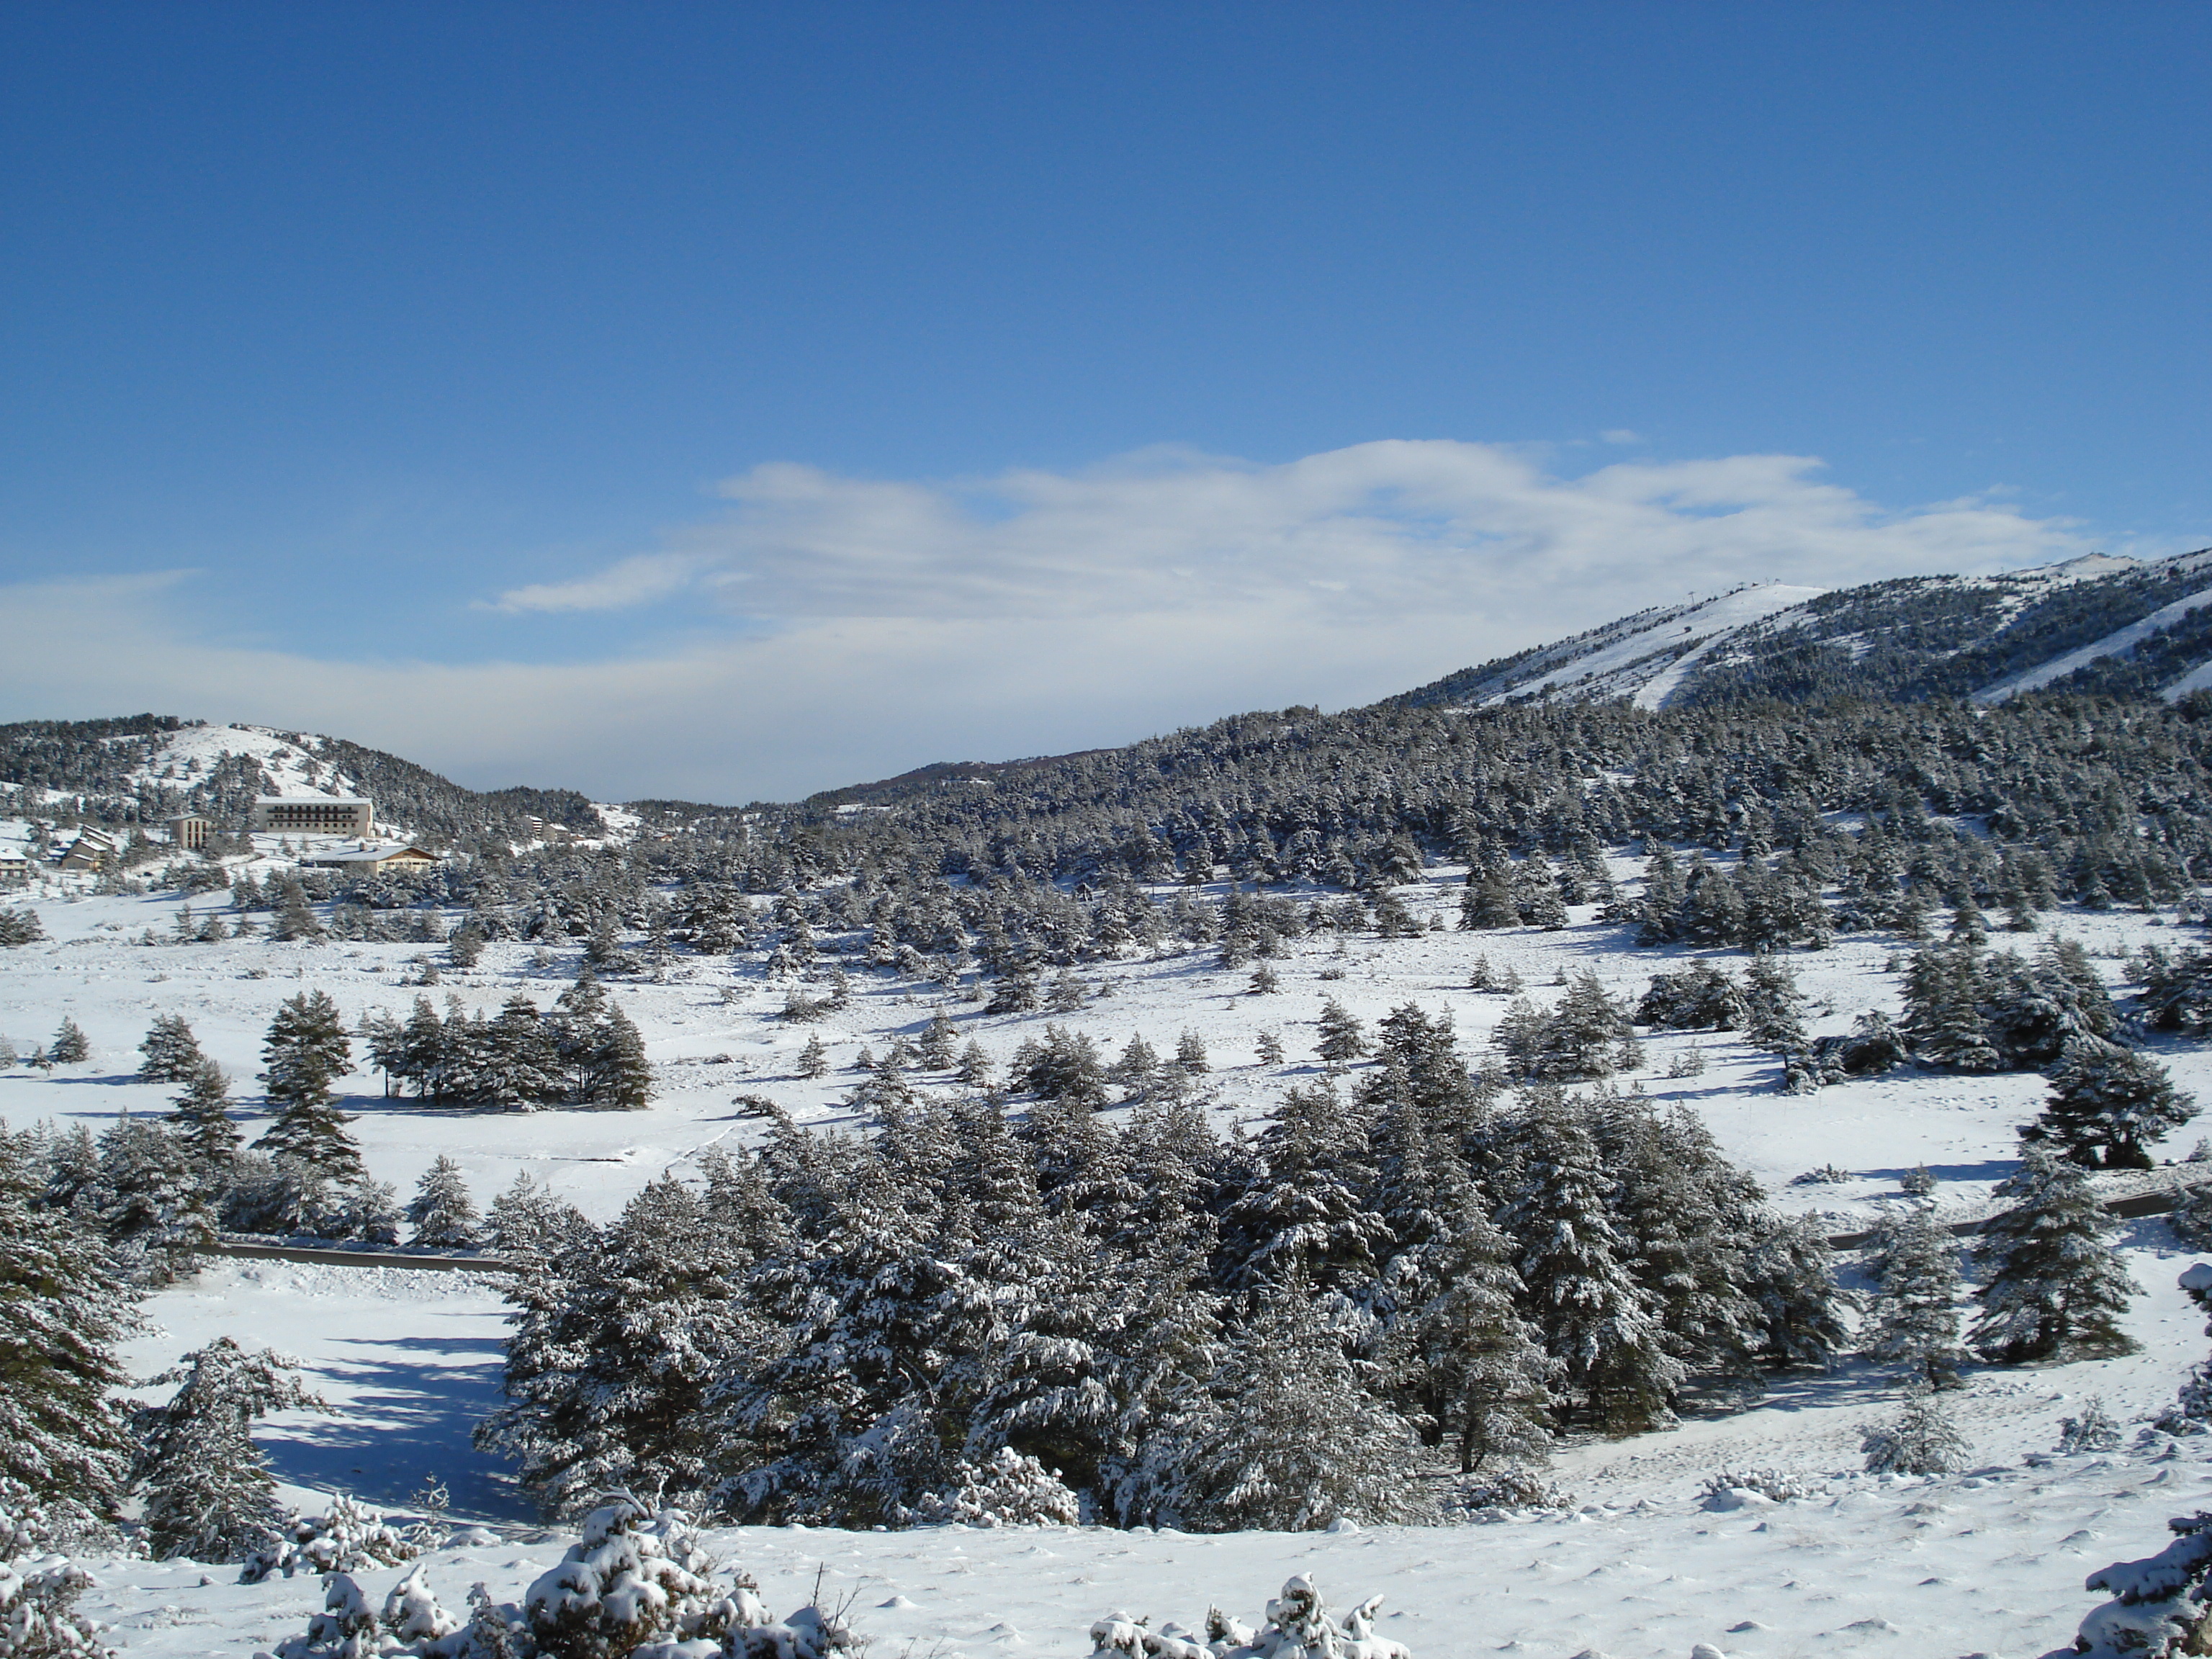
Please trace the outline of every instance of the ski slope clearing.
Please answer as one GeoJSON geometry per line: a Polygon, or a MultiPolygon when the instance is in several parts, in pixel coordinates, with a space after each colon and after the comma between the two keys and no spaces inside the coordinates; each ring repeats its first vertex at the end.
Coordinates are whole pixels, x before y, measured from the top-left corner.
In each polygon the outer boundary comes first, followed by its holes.
{"type": "MultiPolygon", "coordinates": [[[[2095,660],[2122,653],[2193,611],[2212,603],[2212,587],[2173,602],[2093,643],[2068,653],[2026,672],[1972,694],[1975,702],[1996,702],[2051,684],[2095,660]]],[[[2206,670],[2199,668],[2172,690],[2177,696],[2206,670]]]]}
{"type": "Polygon", "coordinates": [[[1546,671],[1534,678],[1518,678],[1481,701],[1487,707],[1532,695],[1561,694],[1585,699],[1632,696],[1638,707],[1658,708],[1693,664],[1744,628],[1785,612],[1828,590],[1765,583],[1678,608],[1629,618],[1556,649],[1567,654],[1540,662],[1546,671]]]}

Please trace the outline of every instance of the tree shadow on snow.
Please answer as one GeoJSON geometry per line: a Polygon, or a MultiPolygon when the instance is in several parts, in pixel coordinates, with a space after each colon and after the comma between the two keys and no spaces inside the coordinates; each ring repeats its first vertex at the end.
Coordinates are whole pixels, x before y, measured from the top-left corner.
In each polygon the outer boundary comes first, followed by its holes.
{"type": "Polygon", "coordinates": [[[278,1480],[291,1485],[352,1493],[381,1507],[402,1507],[432,1474],[447,1486],[456,1514],[498,1520],[530,1520],[532,1507],[516,1489],[502,1462],[472,1447],[470,1436],[477,1424],[501,1403],[501,1341],[495,1337],[347,1337],[312,1366],[310,1386],[343,1387],[350,1396],[329,1417],[306,1417],[264,1429],[256,1437],[278,1480]]]}

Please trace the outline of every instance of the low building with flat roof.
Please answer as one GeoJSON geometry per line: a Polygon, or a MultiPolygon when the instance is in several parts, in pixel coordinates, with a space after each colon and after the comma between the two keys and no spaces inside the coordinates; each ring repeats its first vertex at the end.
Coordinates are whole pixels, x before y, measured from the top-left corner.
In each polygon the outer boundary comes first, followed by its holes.
{"type": "Polygon", "coordinates": [[[306,796],[256,798],[252,809],[250,829],[256,833],[332,835],[364,839],[374,834],[374,803],[367,798],[309,795],[306,796]]]}

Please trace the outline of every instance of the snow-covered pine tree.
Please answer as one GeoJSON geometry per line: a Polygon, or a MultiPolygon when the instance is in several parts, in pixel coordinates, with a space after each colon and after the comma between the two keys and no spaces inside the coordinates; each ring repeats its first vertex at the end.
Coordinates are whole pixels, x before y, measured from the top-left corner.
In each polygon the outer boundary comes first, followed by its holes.
{"type": "Polygon", "coordinates": [[[303,1125],[319,1113],[332,1113],[332,1083],[350,1070],[350,1042],[336,1004],[325,992],[303,992],[283,1003],[266,1035],[262,1053],[265,1069],[260,1075],[270,1100],[282,1109],[303,1109],[303,1125]]]}
{"type": "Polygon", "coordinates": [[[198,1256],[217,1242],[204,1173],[183,1142],[161,1127],[134,1117],[124,1117],[100,1135],[97,1213],[113,1252],[117,1269],[136,1283],[155,1288],[170,1284],[198,1269],[198,1256]]]}
{"type": "Polygon", "coordinates": [[[2026,1148],[2021,1169],[1996,1190],[2012,1205],[1987,1222],[1974,1250],[1985,1278],[1976,1295],[1983,1307],[1971,1334],[1972,1346],[1985,1358],[2006,1364],[2053,1358],[2108,1358],[2134,1351],[2137,1346],[2117,1324],[2137,1288],[2106,1240],[2110,1228],[2083,1170],[2036,1146],[2026,1148]]]}
{"type": "Polygon", "coordinates": [[[1952,1237],[1925,1209],[1916,1208],[1905,1216],[1886,1222],[1878,1231],[1873,1273],[1876,1287],[1864,1328],[1864,1350],[1869,1357],[1888,1363],[1934,1389],[1959,1387],[1958,1368],[1965,1355],[1960,1343],[1960,1321],[1957,1303],[1960,1279],[1957,1248],[1952,1237]]]}
{"type": "Polygon", "coordinates": [[[175,1097],[166,1120],[191,1153],[205,1182],[218,1186],[225,1181],[241,1143],[241,1135],[229,1115],[230,1103],[226,1076],[214,1060],[204,1058],[175,1097]]]}
{"type": "Polygon", "coordinates": [[[647,1186],[588,1246],[562,1253],[546,1273],[527,1276],[510,1293],[517,1305],[502,1388],[508,1401],[477,1428],[477,1444],[514,1459],[520,1482],[550,1518],[579,1515],[609,1490],[658,1491],[672,1502],[695,1506],[711,1490],[707,1391],[745,1352],[749,1332],[738,1293],[747,1262],[730,1259],[727,1234],[708,1224],[697,1194],[670,1176],[647,1186]]]}
{"type": "Polygon", "coordinates": [[[1682,1363],[1668,1353],[1656,1312],[1627,1264],[1628,1245],[1612,1224],[1607,1200],[1613,1183],[1576,1104],[1550,1093],[1538,1096],[1515,1136],[1522,1171],[1519,1188],[1498,1220],[1520,1247],[1518,1267],[1550,1356],[1561,1362],[1564,1389],[1587,1418],[1607,1433],[1637,1432],[1673,1422],[1671,1401],[1687,1375],[1682,1363]]]}
{"type": "Polygon", "coordinates": [[[282,1520],[272,1474],[251,1437],[252,1423],[277,1410],[328,1408],[298,1380],[295,1362],[266,1349],[251,1353],[226,1335],[184,1357],[178,1366],[149,1379],[147,1385],[179,1384],[167,1403],[143,1409],[137,1425],[140,1446],[133,1478],[143,1492],[147,1544],[157,1559],[184,1558],[204,1563],[237,1562],[271,1541],[282,1520]]]}
{"type": "Polygon", "coordinates": [[[1267,1296],[1229,1352],[1202,1409],[1169,1433],[1179,1443],[1176,1464],[1182,1486],[1173,1507],[1185,1527],[1205,1531],[1319,1529],[1339,1519],[1364,1523],[1409,1522],[1428,1518],[1429,1508],[1418,1480],[1419,1455],[1413,1435],[1401,1417],[1365,1394],[1345,1355],[1340,1337],[1316,1316],[1308,1286],[1294,1282],[1267,1296]]]}
{"type": "Polygon", "coordinates": [[[46,1050],[46,1058],[49,1064],[77,1064],[88,1060],[90,1054],[88,1041],[84,1032],[71,1018],[64,1017],[46,1050]]]}
{"type": "Polygon", "coordinates": [[[1363,1024],[1333,997],[1328,1000],[1316,1022],[1320,1035],[1316,1051],[1322,1060],[1332,1066],[1340,1066],[1364,1055],[1369,1051],[1363,1024]]]}
{"type": "Polygon", "coordinates": [[[1848,1346],[1849,1336],[1842,1315],[1853,1304],[1850,1293],[1839,1287],[1834,1277],[1832,1252],[1819,1224],[1809,1217],[1765,1216],[1750,1254],[1745,1289],[1758,1310],[1761,1329],[1757,1358],[1771,1369],[1826,1368],[1848,1346]]]}
{"type": "Polygon", "coordinates": [[[129,1468],[131,1440],[114,1393],[128,1381],[113,1350],[135,1320],[131,1300],[112,1271],[103,1243],[68,1211],[46,1204],[38,1186],[38,1156],[30,1137],[0,1132],[0,1484],[13,1481],[57,1519],[90,1525],[114,1519],[129,1468]]]}
{"type": "Polygon", "coordinates": [[[2108,1169],[2149,1169],[2153,1162],[2148,1146],[2192,1120],[2196,1115],[2194,1098],[2176,1090],[2165,1067],[2147,1055],[2094,1037],[2069,1038],[2060,1063],[2051,1075],[2051,1095],[2042,1114],[2021,1132],[2025,1142],[2049,1145],[2075,1164],[2108,1169]]]}
{"type": "Polygon", "coordinates": [[[610,1004],[604,1018],[592,1068],[592,1083],[585,1103],[605,1109],[643,1110],[649,1106],[654,1091],[654,1079],[641,1036],[635,1024],[619,1006],[610,1004]]]}
{"type": "Polygon", "coordinates": [[[1804,1048],[1807,1041],[1800,1014],[1804,1001],[1790,970],[1783,960],[1769,954],[1756,957],[1744,972],[1743,994],[1747,1013],[1743,1030],[1748,1042],[1775,1053],[1794,1053],[1804,1048]]]}
{"type": "Polygon", "coordinates": [[[836,1185],[811,1202],[823,1205],[817,1247],[783,1297],[792,1329],[763,1362],[748,1367],[724,1389],[716,1462],[732,1474],[714,1498],[722,1510],[741,1519],[847,1526],[891,1522],[925,1492],[944,1490],[966,1427],[934,1410],[933,1389],[951,1359],[939,1345],[937,1311],[960,1274],[947,1257],[944,1192],[954,1152],[948,1121],[933,1115],[911,1120],[901,1110],[836,1185]]]}
{"type": "Polygon", "coordinates": [[[1472,1473],[1497,1462],[1540,1463],[1548,1455],[1553,1397],[1549,1384],[1562,1367],[1544,1352],[1540,1331],[1518,1311],[1527,1288],[1510,1264],[1513,1244],[1491,1221],[1479,1188],[1462,1182],[1452,1212],[1450,1230],[1436,1261],[1438,1293],[1402,1321],[1392,1345],[1394,1365],[1419,1408],[1456,1450],[1462,1473],[1472,1473]]]}
{"type": "Polygon", "coordinates": [[[483,1229],[483,1242],[491,1254],[532,1272],[541,1271],[562,1253],[595,1237],[595,1230],[578,1208],[554,1196],[526,1171],[518,1174],[513,1185],[492,1200],[483,1229]]]}
{"type": "Polygon", "coordinates": [[[1178,1042],[1174,1064],[1188,1075],[1194,1077],[1206,1074],[1211,1068],[1205,1042],[1195,1030],[1186,1030],[1182,1033],[1178,1042]]]}
{"type": "Polygon", "coordinates": [[[1371,1304],[1375,1281],[1393,1243],[1389,1226],[1369,1200],[1376,1185],[1366,1125],[1326,1079],[1311,1086],[1286,1091],[1273,1121],[1258,1139],[1263,1168],[1224,1215],[1217,1263],[1218,1279],[1227,1289],[1246,1291],[1297,1281],[1318,1292],[1337,1292],[1371,1304]]]}
{"type": "Polygon", "coordinates": [[[1959,1471],[1966,1467],[1971,1447],[1943,1407],[1936,1391],[1923,1382],[1909,1389],[1903,1407],[1893,1419],[1869,1426],[1862,1436],[1861,1449],[1865,1455],[1864,1468],[1869,1474],[1933,1474],[1959,1471]]]}
{"type": "Polygon", "coordinates": [[[143,1058],[137,1076],[141,1081],[189,1083],[204,1061],[189,1023],[180,1015],[157,1015],[139,1048],[143,1058]]]}
{"type": "Polygon", "coordinates": [[[1759,1194],[1721,1155],[1700,1119],[1680,1109],[1663,1118],[1652,1114],[1636,1096],[1606,1100],[1601,1147],[1617,1186],[1613,1219],[1627,1241],[1632,1271],[1661,1326],[1665,1347],[1688,1371],[1749,1378],[1761,1337],[1759,1313],[1745,1290],[1751,1275],[1743,1249],[1757,1220],[1759,1194]]]}
{"type": "Polygon", "coordinates": [[[1501,860],[1490,865],[1479,873],[1471,871],[1459,907],[1459,927],[1464,931],[1492,931],[1521,927],[1522,917],[1516,898],[1511,865],[1501,860]]]}
{"type": "Polygon", "coordinates": [[[405,1212],[413,1227],[412,1244],[439,1249],[466,1249],[474,1248],[477,1241],[478,1213],[458,1163],[441,1153],[419,1179],[416,1193],[405,1212]]]}
{"type": "Polygon", "coordinates": [[[828,1048],[819,1033],[811,1034],[798,1055],[795,1070],[800,1078],[811,1079],[826,1076],[831,1069],[828,1048]]]}
{"type": "Polygon", "coordinates": [[[483,1104],[503,1111],[526,1111],[560,1102],[566,1088],[562,1065],[555,1036],[530,998],[518,992],[505,1003],[497,1017],[483,1028],[470,1095],[483,1104]]]}

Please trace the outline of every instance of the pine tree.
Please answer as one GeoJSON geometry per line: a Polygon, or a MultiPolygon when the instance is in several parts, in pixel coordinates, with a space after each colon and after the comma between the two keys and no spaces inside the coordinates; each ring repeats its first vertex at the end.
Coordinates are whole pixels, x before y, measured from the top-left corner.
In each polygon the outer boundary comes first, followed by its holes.
{"type": "Polygon", "coordinates": [[[952,1069],[957,1060],[957,1028],[944,1011],[940,1009],[934,1012],[924,1029],[919,1047],[921,1060],[930,1070],[942,1071],[952,1069]]]}
{"type": "Polygon", "coordinates": [[[1865,1470],[1870,1474],[1929,1474],[1954,1472],[1966,1467],[1971,1449],[1942,1407],[1935,1389],[1923,1383],[1910,1390],[1899,1415],[1891,1422],[1869,1427],[1863,1436],[1861,1449],[1865,1453],[1865,1470]]]}
{"type": "Polygon", "coordinates": [[[1450,1233],[1437,1261],[1440,1291],[1407,1321],[1395,1344],[1401,1368],[1416,1400],[1456,1447],[1461,1473],[1473,1473],[1496,1461],[1537,1464],[1548,1455],[1548,1419],[1554,1403],[1549,1385],[1560,1367],[1544,1352],[1539,1330],[1519,1314],[1526,1287],[1510,1263],[1513,1246],[1486,1216],[1478,1189],[1468,1185],[1461,1190],[1450,1233]]]}
{"type": "Polygon", "coordinates": [[[1515,927],[1522,924],[1521,912],[1516,900],[1510,866],[1501,861],[1484,870],[1479,877],[1471,872],[1461,901],[1459,926],[1462,931],[1490,931],[1515,927]]]}
{"type": "Polygon", "coordinates": [[[241,1145],[241,1137],[229,1114],[230,1101],[226,1077],[216,1061],[204,1058],[187,1080],[185,1089],[173,1099],[167,1120],[191,1154],[208,1183],[219,1186],[223,1182],[241,1145]]]}
{"type": "Polygon", "coordinates": [[[1304,1285],[1292,1284],[1268,1297],[1230,1351],[1204,1404],[1169,1433],[1178,1443],[1180,1524],[1199,1530],[1305,1530],[1323,1528],[1340,1519],[1368,1524],[1416,1522],[1428,1517],[1418,1480],[1418,1452],[1404,1419],[1366,1395],[1345,1356],[1338,1334],[1321,1324],[1304,1285]]]}
{"type": "Polygon", "coordinates": [[[1319,1057],[1331,1066],[1340,1066],[1361,1057],[1369,1051],[1363,1024],[1334,998],[1328,999],[1316,1023],[1321,1036],[1316,1049],[1319,1057]]]}
{"type": "Polygon", "coordinates": [[[438,1249],[467,1249],[476,1248],[478,1214],[458,1164],[441,1153],[418,1180],[416,1194],[405,1213],[414,1228],[412,1244],[438,1249]]]}
{"type": "Polygon", "coordinates": [[[283,1003],[265,1036],[263,1052],[265,1071],[260,1075],[270,1100],[281,1107],[328,1108],[333,1097],[331,1085],[350,1069],[350,1044],[336,1004],[325,992],[315,991],[302,993],[283,1003]]]}
{"type": "Polygon", "coordinates": [[[198,1269],[197,1256],[216,1243],[213,1218],[208,1205],[208,1184],[190,1149],[169,1132],[137,1118],[125,1116],[101,1134],[96,1212],[114,1253],[118,1269],[138,1283],[155,1287],[168,1285],[198,1269]]]}
{"type": "Polygon", "coordinates": [[[1849,1343],[1842,1313],[1853,1304],[1851,1296],[1837,1285],[1833,1272],[1833,1255],[1821,1228],[1810,1218],[1769,1216],[1751,1250],[1745,1288],[1758,1310],[1761,1333],[1757,1358],[1776,1370],[1805,1367],[1826,1370],[1849,1343]]]}
{"type": "Polygon", "coordinates": [[[796,1068],[799,1077],[811,1079],[827,1075],[830,1069],[828,1047],[818,1032],[811,1035],[799,1054],[796,1068]]]}
{"type": "Polygon", "coordinates": [[[137,1427],[141,1443],[133,1478],[143,1487],[146,1540],[155,1559],[217,1563],[241,1560],[272,1539],[283,1518],[273,1476],[250,1435],[252,1423],[273,1412],[291,1409],[327,1410],[326,1403],[304,1388],[295,1373],[295,1362],[267,1350],[250,1353],[225,1335],[186,1355],[177,1367],[150,1379],[149,1385],[179,1384],[168,1403],[143,1410],[137,1427]]]}
{"type": "Polygon", "coordinates": [[[1960,1279],[1957,1251],[1951,1237],[1924,1209],[1916,1209],[1905,1217],[1885,1224],[1880,1231],[1874,1274],[1877,1289],[1869,1311],[1864,1348],[1869,1357],[1889,1363],[1929,1386],[1938,1389],[1960,1386],[1958,1367],[1965,1355],[1960,1345],[1960,1320],[1956,1304],[1960,1279]]]}
{"type": "Polygon", "coordinates": [[[325,937],[326,930],[314,915],[299,878],[289,875],[282,878],[281,889],[275,902],[275,915],[270,926],[270,938],[276,942],[319,941],[325,937]]]}
{"type": "Polygon", "coordinates": [[[556,1038],[530,998],[519,993],[507,1000],[496,1018],[487,1024],[471,1020],[466,1040],[447,1045],[457,1052],[455,1066],[469,1073],[458,1091],[484,1106],[504,1111],[526,1111],[560,1101],[565,1091],[565,1079],[556,1038]]]}
{"type": "Polygon", "coordinates": [[[157,1015],[139,1048],[144,1058],[137,1074],[140,1081],[189,1083],[204,1061],[189,1024],[179,1015],[157,1015]]]}
{"type": "Polygon", "coordinates": [[[1207,1073],[1211,1068],[1205,1042],[1195,1031],[1185,1030],[1179,1039],[1174,1064],[1187,1075],[1195,1077],[1207,1073]]]}
{"type": "Polygon", "coordinates": [[[1220,1284],[1234,1291],[1296,1283],[1319,1290],[1365,1296],[1392,1244],[1390,1227],[1369,1200],[1376,1183],[1365,1127],[1326,1079],[1312,1087],[1288,1091],[1258,1146],[1264,1164],[1223,1216],[1217,1273],[1220,1284]]]}
{"type": "Polygon", "coordinates": [[[1518,1267],[1549,1353],[1562,1364],[1562,1380],[1591,1419],[1607,1433],[1637,1432],[1672,1423],[1671,1401],[1686,1376],[1682,1364],[1668,1353],[1658,1318],[1626,1265],[1627,1245],[1612,1224],[1607,1199],[1610,1185],[1596,1144],[1569,1106],[1547,1103],[1524,1120],[1517,1137],[1524,1163],[1519,1190],[1500,1218],[1500,1226],[1521,1243],[1518,1267]]]}
{"type": "Polygon", "coordinates": [[[977,1040],[971,1039],[963,1048],[958,1057],[956,1073],[958,1080],[970,1088],[987,1091],[993,1084],[994,1066],[991,1058],[977,1040]]]}
{"type": "Polygon", "coordinates": [[[122,1494],[130,1460],[130,1437],[114,1395],[128,1379],[114,1354],[117,1343],[135,1322],[131,1299],[111,1270],[102,1243],[65,1211],[44,1204],[35,1182],[36,1156],[29,1138],[0,1130],[0,1489],[12,1482],[52,1513],[90,1522],[112,1521],[122,1494]]]}
{"type": "Polygon", "coordinates": [[[2189,1122],[2196,1115],[2194,1098],[2176,1090],[2165,1067],[2146,1055],[2094,1037],[2069,1039],[2060,1064],[2051,1075],[2051,1096],[2043,1113],[2021,1133],[2024,1142],[2049,1145],[2075,1164],[2108,1169],[2149,1169],[2153,1162],[2147,1145],[2189,1122]]]}
{"type": "Polygon", "coordinates": [[[2117,1325],[2136,1288],[2106,1239],[2110,1228],[2082,1170],[2033,1146],[2025,1151],[2021,1170],[1996,1189],[1996,1196],[2014,1202],[1986,1224],[1974,1253],[1986,1272],[1977,1295],[1984,1308],[1972,1332],[1972,1346],[1987,1358],[2005,1364],[2063,1358],[2108,1358],[2135,1351],[2136,1345],[2117,1325]]]}
{"type": "Polygon", "coordinates": [[[46,1048],[46,1056],[49,1064],[76,1064],[88,1060],[90,1054],[88,1042],[84,1032],[72,1018],[65,1017],[46,1048]]]}
{"type": "Polygon", "coordinates": [[[708,1224],[697,1194],[671,1176],[643,1188],[614,1224],[519,1285],[503,1384],[507,1401],[477,1429],[477,1444],[516,1460],[520,1482],[550,1518],[580,1515],[608,1490],[658,1491],[667,1502],[694,1506],[709,1491],[708,1390],[746,1348],[747,1327],[738,1291],[749,1262],[731,1257],[729,1234],[708,1224]]]}
{"type": "Polygon", "coordinates": [[[592,1084],[586,1103],[606,1109],[643,1110],[650,1105],[654,1092],[654,1078],[638,1028],[618,1006],[609,1006],[593,1066],[592,1084]]]}
{"type": "Polygon", "coordinates": [[[595,1231],[580,1210],[553,1195],[525,1172],[519,1173],[513,1185],[492,1201],[483,1228],[483,1241],[490,1254],[531,1271],[542,1271],[551,1261],[593,1237],[595,1231]]]}

